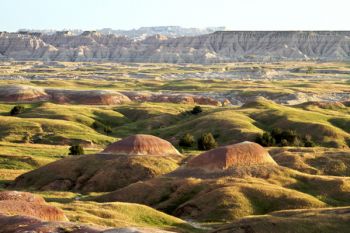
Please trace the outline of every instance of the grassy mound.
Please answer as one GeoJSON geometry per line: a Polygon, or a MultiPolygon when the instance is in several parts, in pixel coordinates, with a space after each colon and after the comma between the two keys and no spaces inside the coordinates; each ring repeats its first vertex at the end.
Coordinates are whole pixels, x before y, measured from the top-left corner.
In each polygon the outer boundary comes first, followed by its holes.
{"type": "Polygon", "coordinates": [[[350,176],[350,153],[349,149],[324,148],[320,147],[316,147],[314,148],[274,148],[270,149],[270,153],[278,164],[282,166],[288,167],[302,172],[312,174],[326,175],[337,176],[350,176]]]}
{"type": "Polygon", "coordinates": [[[104,154],[97,154],[93,155],[86,155],[66,158],[49,164],[27,173],[20,176],[15,180],[14,187],[23,189],[26,188],[41,190],[61,190],[66,191],[71,190],[83,192],[89,192],[93,191],[97,192],[110,191],[120,188],[137,181],[144,180],[175,170],[178,166],[178,164],[182,158],[180,155],[168,156],[132,156],[104,154]]]}
{"type": "Polygon", "coordinates": [[[168,230],[176,230],[182,232],[194,232],[195,228],[190,226],[188,223],[178,218],[166,214],[144,205],[117,202],[109,203],[102,203],[79,201],[74,201],[74,202],[67,204],[54,203],[54,205],[62,209],[70,221],[75,222],[98,225],[106,227],[149,227],[168,230]]]}
{"type": "Polygon", "coordinates": [[[344,208],[313,209],[309,210],[294,210],[274,212],[264,216],[246,217],[229,224],[217,230],[212,231],[212,233],[239,233],[243,232],[266,233],[278,233],[282,232],[305,233],[315,232],[330,233],[336,232],[341,233],[347,233],[350,226],[350,210],[349,206],[344,208]]]}
{"type": "Polygon", "coordinates": [[[139,182],[107,194],[95,198],[95,200],[103,202],[117,201],[134,202],[148,205],[180,217],[191,218],[202,221],[225,221],[248,215],[263,214],[277,210],[322,207],[329,205],[349,205],[350,179],[346,178],[309,175],[281,167],[269,167],[257,166],[237,168],[230,173],[220,174],[204,173],[193,170],[183,169],[177,170],[174,174],[154,179],[144,182],[139,182]]]}

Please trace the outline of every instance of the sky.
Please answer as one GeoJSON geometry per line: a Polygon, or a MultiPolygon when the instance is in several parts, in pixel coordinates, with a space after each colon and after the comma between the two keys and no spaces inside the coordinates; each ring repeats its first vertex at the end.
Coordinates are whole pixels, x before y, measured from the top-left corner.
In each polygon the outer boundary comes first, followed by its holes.
{"type": "Polygon", "coordinates": [[[350,0],[0,0],[0,31],[16,31],[20,29],[53,29],[57,30],[68,29],[75,29],[90,30],[106,28],[121,29],[130,29],[148,26],[176,26],[201,28],[215,26],[225,26],[232,30],[350,30],[350,0]]]}

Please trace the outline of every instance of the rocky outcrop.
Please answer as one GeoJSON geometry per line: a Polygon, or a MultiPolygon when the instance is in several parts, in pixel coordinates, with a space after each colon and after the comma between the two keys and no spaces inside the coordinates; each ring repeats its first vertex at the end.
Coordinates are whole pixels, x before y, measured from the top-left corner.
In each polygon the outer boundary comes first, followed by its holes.
{"type": "Polygon", "coordinates": [[[350,32],[346,31],[231,31],[223,31],[210,34],[190,37],[170,38],[159,36],[154,36],[141,40],[135,40],[122,36],[117,36],[113,34],[105,35],[98,32],[85,32],[79,35],[73,35],[68,33],[42,34],[0,33],[0,53],[2,59],[33,60],[89,61],[145,62],[190,63],[208,63],[242,61],[268,61],[291,60],[320,60],[327,61],[350,60],[350,32]]]}

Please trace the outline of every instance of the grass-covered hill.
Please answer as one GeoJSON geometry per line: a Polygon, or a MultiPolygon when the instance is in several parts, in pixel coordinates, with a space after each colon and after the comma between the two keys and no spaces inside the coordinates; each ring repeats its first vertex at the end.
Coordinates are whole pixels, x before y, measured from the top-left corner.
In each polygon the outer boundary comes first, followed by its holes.
{"type": "Polygon", "coordinates": [[[297,171],[277,166],[251,166],[231,169],[229,173],[212,173],[193,171],[183,168],[176,171],[172,174],[160,177],[143,182],[139,182],[93,199],[102,202],[121,201],[145,204],[179,217],[211,222],[230,221],[244,216],[264,214],[274,211],[286,209],[305,209],[330,206],[349,206],[350,179],[346,177],[336,177],[305,174],[297,171]]]}
{"type": "Polygon", "coordinates": [[[291,106],[281,105],[261,98],[246,104],[241,107],[203,107],[203,113],[194,115],[189,112],[194,106],[181,104],[161,103],[134,103],[117,106],[62,105],[49,103],[25,104],[23,112],[15,116],[10,116],[9,112],[16,105],[12,104],[0,104],[0,137],[1,159],[8,162],[1,164],[2,169],[30,170],[68,155],[68,146],[75,144],[82,144],[88,153],[102,150],[106,145],[123,137],[138,133],[143,133],[156,135],[169,140],[176,146],[180,137],[186,133],[193,134],[197,139],[202,133],[211,132],[219,144],[223,145],[246,140],[255,140],[256,136],[263,132],[278,128],[294,130],[301,135],[310,135],[316,146],[343,148],[348,147],[350,118],[348,114],[350,108],[344,105],[340,108],[326,108],[322,105],[314,104],[291,106]]]}
{"type": "Polygon", "coordinates": [[[217,230],[212,231],[212,233],[239,233],[243,232],[266,233],[275,233],[286,232],[301,233],[320,232],[324,233],[343,232],[347,232],[350,226],[349,206],[344,208],[333,208],[302,210],[295,210],[279,211],[260,216],[251,216],[237,220],[217,230]]]}

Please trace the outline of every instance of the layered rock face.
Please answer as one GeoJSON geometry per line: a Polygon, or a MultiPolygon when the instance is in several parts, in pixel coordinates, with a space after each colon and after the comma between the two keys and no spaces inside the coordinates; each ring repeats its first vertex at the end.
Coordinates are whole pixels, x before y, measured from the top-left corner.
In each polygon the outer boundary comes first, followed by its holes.
{"type": "Polygon", "coordinates": [[[350,60],[350,32],[344,31],[280,31],[276,32],[270,31],[225,31],[210,34],[190,37],[170,38],[159,36],[154,36],[141,40],[135,40],[125,37],[113,35],[104,35],[97,32],[85,32],[80,35],[74,35],[67,33],[56,33],[51,35],[8,33],[0,33],[0,59],[33,60],[87,61],[146,62],[191,63],[208,63],[242,61],[267,61],[290,60],[322,60],[326,61],[341,60],[350,60]]]}

